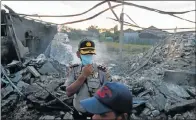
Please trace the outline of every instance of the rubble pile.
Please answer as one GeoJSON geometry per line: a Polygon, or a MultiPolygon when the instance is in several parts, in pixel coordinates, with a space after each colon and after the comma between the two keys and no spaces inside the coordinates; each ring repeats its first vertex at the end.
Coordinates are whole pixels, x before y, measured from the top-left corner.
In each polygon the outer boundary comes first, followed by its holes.
{"type": "MultiPolygon", "coordinates": [[[[178,34],[172,36],[153,47],[147,52],[132,56],[125,56],[122,63],[119,58],[117,58],[109,61],[109,69],[112,74],[112,80],[122,82],[128,86],[133,95],[133,109],[131,117],[133,119],[196,119],[196,93],[195,54],[196,56],[195,48],[196,44],[195,33],[185,33],[183,34],[178,34]]],[[[64,119],[70,119],[71,116],[69,112],[72,107],[67,107],[66,105],[72,106],[72,98],[66,96],[64,84],[67,76],[67,66],[74,58],[69,56],[73,55],[71,51],[67,50],[70,47],[66,47],[68,41],[64,39],[59,39],[52,41],[56,44],[51,43],[44,54],[41,54],[35,58],[28,57],[27,56],[23,62],[13,60],[10,64],[1,66],[1,103],[2,119],[6,120],[19,119],[48,119],[52,120],[57,119],[59,120],[64,119]],[[52,54],[59,50],[62,54],[52,54]]]]}
{"type": "MultiPolygon", "coordinates": [[[[25,109],[35,109],[43,111],[57,110],[59,111],[63,110],[64,111],[69,111],[69,109],[63,106],[53,97],[51,96],[53,95],[57,96],[63,102],[71,104],[71,99],[73,98],[68,98],[66,95],[65,91],[60,87],[64,85],[66,74],[65,76],[66,71],[65,70],[63,75],[62,72],[59,67],[59,70],[55,69],[54,65],[55,61],[51,62],[50,59],[42,59],[46,57],[42,54],[41,55],[36,58],[38,59],[33,59],[28,62],[23,63],[23,64],[17,61],[18,62],[15,61],[10,64],[6,66],[1,66],[2,71],[1,76],[1,91],[2,105],[1,103],[2,118],[8,119],[9,117],[6,115],[15,109],[12,109],[18,106],[18,110],[25,109]],[[21,70],[16,72],[14,71],[14,67],[16,67],[21,70]],[[23,104],[23,108],[21,108],[22,106],[17,104],[23,104]],[[17,64],[22,64],[20,65],[15,65],[17,64]]],[[[30,114],[29,114],[24,114],[27,116],[26,120],[30,114]]]]}
{"type": "Polygon", "coordinates": [[[61,37],[57,40],[58,36],[63,35],[57,33],[52,42],[47,49],[45,54],[41,54],[35,58],[36,57],[25,57],[24,61],[18,61],[14,60],[10,63],[6,65],[1,65],[1,105],[2,119],[6,120],[19,119],[23,118],[24,119],[51,119],[62,118],[66,116],[66,112],[71,110],[66,106],[67,104],[72,106],[72,98],[66,96],[64,84],[67,76],[67,70],[68,64],[73,58],[69,56],[72,54],[71,51],[67,51],[69,47],[67,39],[59,39],[63,37],[61,37]],[[54,50],[59,51],[60,48],[61,53],[64,52],[64,54],[60,55],[54,59],[54,50]],[[59,59],[65,57],[67,59],[59,59]],[[48,57],[46,53],[50,54],[48,57]],[[56,47],[55,45],[60,45],[56,47]],[[64,112],[62,115],[62,110],[64,112]],[[65,40],[66,44],[64,42],[65,40]]]}
{"type": "Polygon", "coordinates": [[[196,66],[195,61],[196,53],[195,49],[196,43],[195,33],[185,33],[183,34],[178,34],[170,37],[161,43],[155,46],[146,53],[135,56],[124,58],[125,62],[121,63],[117,63],[111,67],[110,71],[114,74],[113,79],[114,80],[124,83],[129,86],[133,94],[134,98],[134,108],[133,113],[131,117],[134,119],[196,119],[196,77],[195,68],[196,66]],[[125,67],[123,68],[125,69],[117,67],[119,66],[125,67]]]}

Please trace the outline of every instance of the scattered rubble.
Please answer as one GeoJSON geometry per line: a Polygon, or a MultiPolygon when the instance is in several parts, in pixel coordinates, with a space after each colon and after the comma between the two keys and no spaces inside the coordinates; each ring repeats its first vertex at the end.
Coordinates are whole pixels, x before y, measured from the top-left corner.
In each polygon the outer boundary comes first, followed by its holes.
{"type": "Polygon", "coordinates": [[[195,70],[196,64],[195,60],[196,56],[195,48],[196,44],[195,45],[196,38],[194,37],[195,33],[191,33],[177,34],[174,36],[169,37],[166,41],[163,41],[151,49],[146,53],[127,57],[123,58],[123,62],[116,62],[111,61],[110,63],[115,63],[115,66],[113,65],[110,66],[110,71],[112,72],[114,80],[121,82],[127,85],[131,86],[132,90],[133,96],[139,98],[139,99],[143,98],[147,99],[144,106],[138,105],[138,100],[134,102],[134,111],[131,117],[134,119],[158,119],[162,118],[173,119],[186,119],[186,115],[190,114],[188,118],[192,119],[196,119],[195,113],[196,109],[195,105],[196,99],[195,92],[196,94],[196,75],[195,70]],[[184,35],[187,38],[183,38],[184,35]],[[140,109],[137,108],[140,107],[140,109]]]}
{"type": "MultiPolygon", "coordinates": [[[[68,98],[65,91],[61,90],[60,87],[64,84],[66,75],[66,70],[67,66],[62,64],[55,60],[51,58],[47,58],[44,54],[40,54],[37,58],[31,57],[26,56],[24,61],[22,62],[14,60],[9,64],[1,66],[1,94],[2,102],[1,106],[2,114],[2,119],[6,120],[9,119],[20,119],[22,118],[27,119],[31,118],[44,119],[54,119],[58,118],[62,119],[65,115],[59,116],[56,112],[61,111],[68,112],[73,109],[67,105],[72,105],[72,97],[68,98]],[[18,104],[22,104],[22,107],[18,104]],[[44,114],[38,114],[39,112],[44,114]],[[33,115],[30,114],[32,111],[33,115]]],[[[63,44],[62,42],[57,44],[63,44]]]]}
{"type": "MultiPolygon", "coordinates": [[[[177,34],[156,45],[146,52],[138,55],[126,56],[123,58],[124,62],[119,62],[119,58],[111,60],[109,66],[113,80],[123,83],[128,86],[133,95],[133,109],[131,117],[133,119],[196,119],[196,85],[195,78],[196,80],[195,65],[195,42],[191,42],[196,39],[192,37],[194,33],[186,33],[186,35],[181,34],[177,34]]],[[[66,55],[55,59],[57,54],[56,55],[53,49],[53,53],[48,56],[45,54],[41,54],[36,58],[26,57],[23,62],[15,61],[7,65],[1,67],[5,70],[1,74],[1,86],[2,105],[1,103],[2,119],[6,120],[10,119],[20,119],[22,118],[27,119],[33,117],[33,118],[42,120],[47,119],[73,119],[72,115],[69,113],[71,108],[65,106],[68,105],[72,106],[72,98],[67,98],[65,90],[61,89],[66,79],[66,69],[71,60],[62,61],[66,55]],[[10,83],[11,80],[13,84],[10,83]],[[17,93],[22,93],[22,95],[17,93]]],[[[48,49],[52,46],[52,42],[46,51],[50,53],[52,49],[48,49]]],[[[59,40],[58,43],[67,44],[67,40],[65,43],[59,40]]],[[[71,51],[69,51],[68,56],[70,55],[71,51]]]]}

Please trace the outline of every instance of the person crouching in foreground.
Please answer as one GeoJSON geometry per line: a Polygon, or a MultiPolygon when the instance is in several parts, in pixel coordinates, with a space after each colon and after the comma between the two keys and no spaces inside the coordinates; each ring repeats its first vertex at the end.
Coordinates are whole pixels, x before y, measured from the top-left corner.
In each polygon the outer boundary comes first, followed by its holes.
{"type": "Polygon", "coordinates": [[[92,114],[93,114],[92,119],[97,120],[113,119],[114,120],[128,120],[132,109],[132,95],[128,88],[124,85],[120,83],[116,82],[107,82],[99,89],[98,90],[93,97],[83,100],[80,101],[80,103],[85,110],[92,114]]]}

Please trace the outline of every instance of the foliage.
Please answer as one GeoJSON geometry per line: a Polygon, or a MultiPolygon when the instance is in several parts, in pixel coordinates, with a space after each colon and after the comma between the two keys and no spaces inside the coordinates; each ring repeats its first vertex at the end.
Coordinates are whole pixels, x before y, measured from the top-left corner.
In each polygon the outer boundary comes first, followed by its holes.
{"type": "Polygon", "coordinates": [[[88,27],[87,30],[93,33],[99,34],[99,31],[98,26],[94,26],[92,25],[88,27]]]}

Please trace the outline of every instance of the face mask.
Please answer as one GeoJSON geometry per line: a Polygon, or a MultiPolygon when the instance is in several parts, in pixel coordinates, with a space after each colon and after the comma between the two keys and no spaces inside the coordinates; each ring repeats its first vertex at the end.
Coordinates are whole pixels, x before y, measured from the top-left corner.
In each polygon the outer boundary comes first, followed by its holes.
{"type": "Polygon", "coordinates": [[[81,55],[82,63],[83,65],[92,64],[93,60],[93,55],[81,55]]]}

